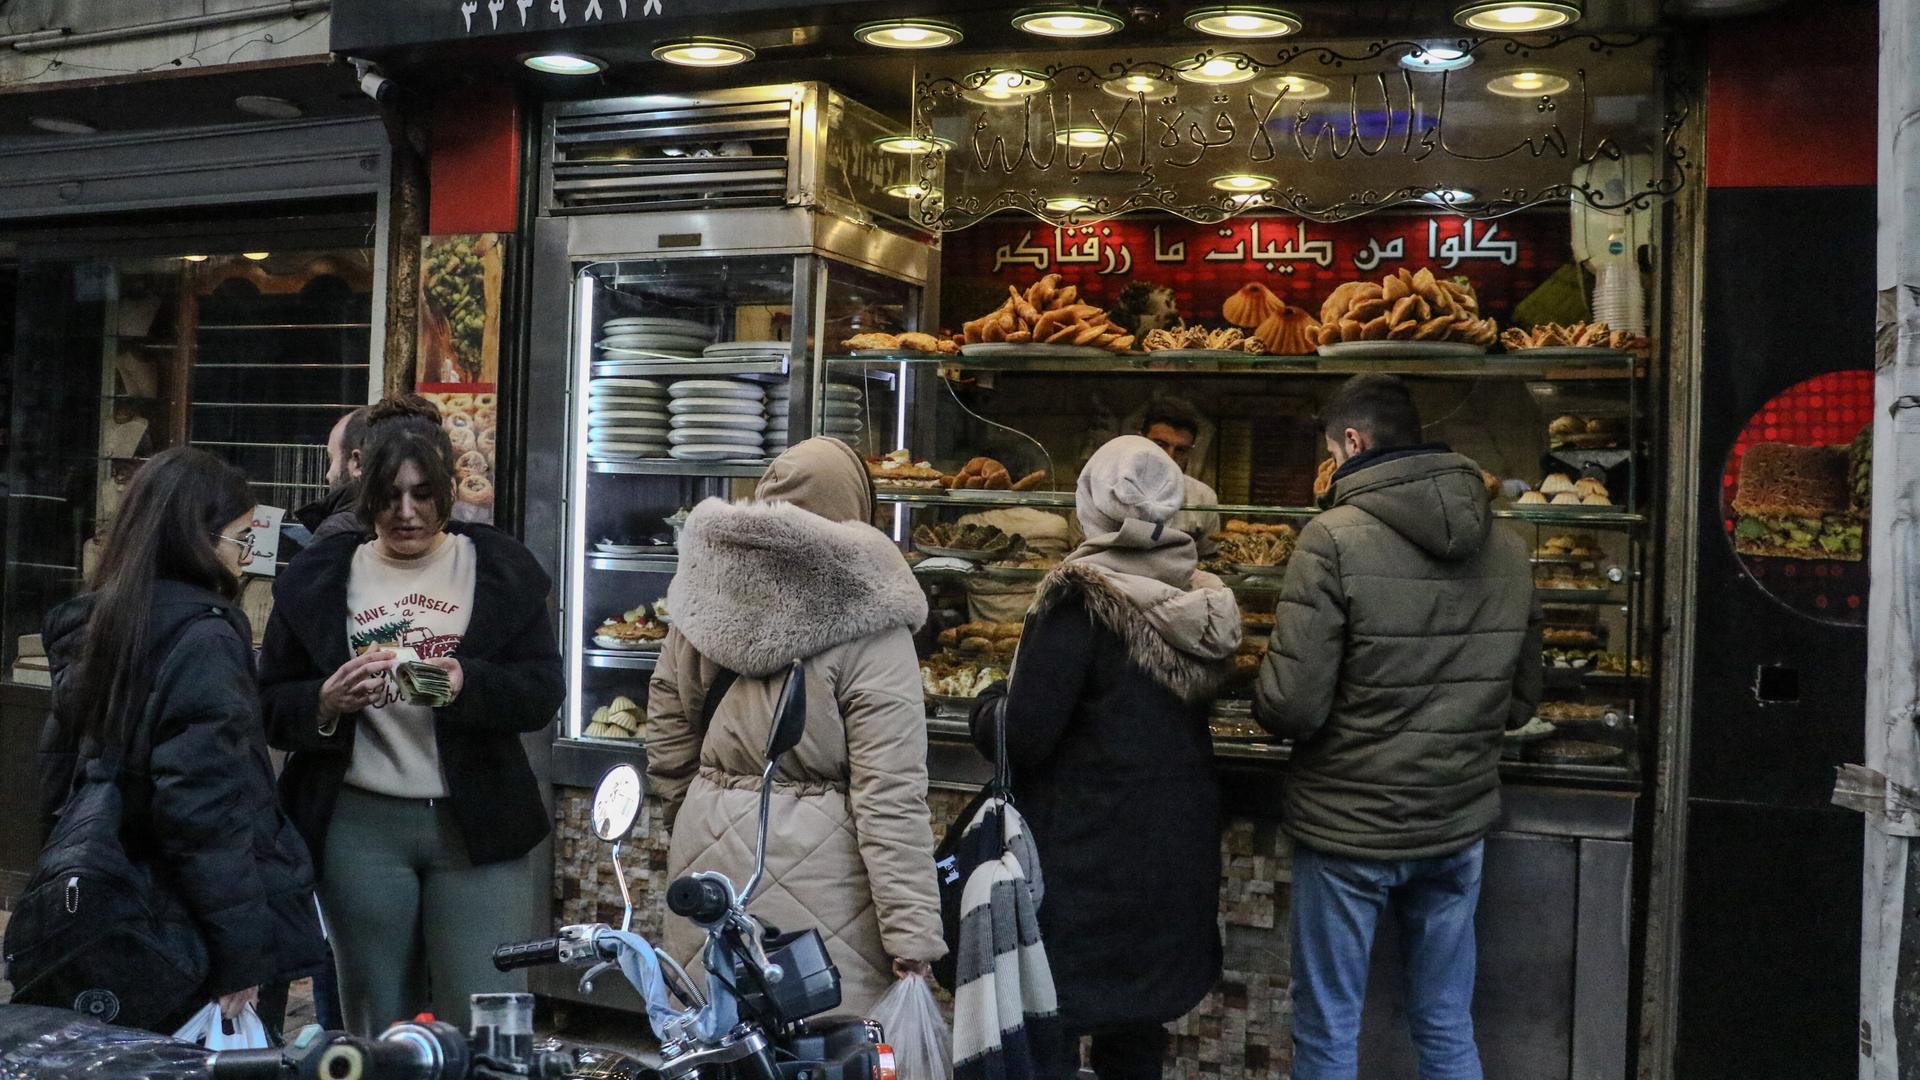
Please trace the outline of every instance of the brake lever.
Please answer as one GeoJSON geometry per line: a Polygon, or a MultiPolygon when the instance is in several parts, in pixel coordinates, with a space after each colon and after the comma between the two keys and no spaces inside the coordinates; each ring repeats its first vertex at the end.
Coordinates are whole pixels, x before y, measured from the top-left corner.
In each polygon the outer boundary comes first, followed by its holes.
{"type": "Polygon", "coordinates": [[[779,983],[784,977],[784,971],[781,966],[772,962],[765,949],[762,926],[752,917],[736,910],[732,915],[736,928],[745,938],[750,960],[754,963],[764,983],[770,986],[779,983]]]}
{"type": "Polygon", "coordinates": [[[584,994],[592,993],[592,985],[595,979],[609,970],[618,967],[617,962],[612,960],[604,960],[589,968],[581,977],[578,983],[579,991],[584,994]]]}

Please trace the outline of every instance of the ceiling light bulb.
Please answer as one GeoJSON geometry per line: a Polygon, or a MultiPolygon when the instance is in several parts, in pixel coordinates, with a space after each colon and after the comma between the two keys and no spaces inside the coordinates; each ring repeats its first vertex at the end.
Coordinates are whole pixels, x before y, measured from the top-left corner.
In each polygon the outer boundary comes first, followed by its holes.
{"type": "Polygon", "coordinates": [[[1214,178],[1210,183],[1215,189],[1235,193],[1246,194],[1262,192],[1270,189],[1276,184],[1272,178],[1255,174],[1231,174],[1214,178]]]}
{"type": "Polygon", "coordinates": [[[1454,71],[1470,66],[1474,61],[1473,55],[1458,48],[1436,45],[1421,48],[1416,51],[1411,51],[1400,57],[1398,62],[1401,66],[1413,71],[1436,72],[1454,71]]]}
{"type": "Polygon", "coordinates": [[[1044,202],[1044,210],[1061,213],[1074,213],[1094,208],[1094,203],[1084,197],[1053,197],[1044,202]]]}
{"type": "Polygon", "coordinates": [[[1179,77],[1185,81],[1211,85],[1222,85],[1238,83],[1252,79],[1257,73],[1256,67],[1239,57],[1216,57],[1200,62],[1191,62],[1178,71],[1179,77]]]}
{"type": "Polygon", "coordinates": [[[1299,101],[1319,100],[1330,95],[1332,90],[1330,85],[1320,80],[1305,76],[1290,74],[1283,74],[1267,80],[1262,87],[1268,91],[1276,94],[1284,91],[1290,100],[1299,101]]]}
{"type": "Polygon", "coordinates": [[[243,257],[250,260],[258,262],[269,258],[271,253],[266,251],[251,251],[242,253],[243,257]]]}
{"type": "Polygon", "coordinates": [[[753,59],[756,55],[754,49],[742,43],[718,38],[700,38],[661,43],[651,51],[656,60],[691,67],[716,67],[729,66],[753,59]]]}
{"type": "Polygon", "coordinates": [[[968,100],[994,105],[1012,104],[1023,98],[1045,92],[1049,85],[1047,78],[1037,72],[1013,69],[989,73],[974,88],[962,90],[962,97],[968,100]]]}
{"type": "Polygon", "coordinates": [[[1490,80],[1487,85],[1489,91],[1500,96],[1529,98],[1555,95],[1566,91],[1572,87],[1568,79],[1555,74],[1542,72],[1526,71],[1499,76],[1490,80]]]}
{"type": "Polygon", "coordinates": [[[958,43],[963,37],[961,30],[952,24],[932,20],[916,19],[900,19],[869,23],[861,26],[854,31],[855,38],[862,43],[879,47],[914,50],[940,48],[958,43]]]}
{"type": "Polygon", "coordinates": [[[1012,23],[1018,29],[1041,36],[1077,39],[1091,38],[1113,33],[1123,28],[1125,22],[1117,15],[1096,8],[1064,7],[1026,11],[1015,16],[1012,23]]]}
{"type": "Polygon", "coordinates": [[[1581,18],[1581,7],[1570,0],[1527,0],[1521,3],[1510,0],[1471,0],[1456,7],[1453,16],[1455,23],[1471,29],[1495,33],[1530,33],[1556,29],[1569,25],[1581,18]]]}
{"type": "Polygon", "coordinates": [[[210,256],[203,254],[190,254],[181,256],[181,260],[192,263],[197,263],[207,261],[210,256]]]}
{"type": "Polygon", "coordinates": [[[905,199],[914,199],[924,197],[931,193],[929,188],[919,184],[901,184],[887,187],[884,192],[890,196],[905,199]]]}
{"type": "Polygon", "coordinates": [[[1120,142],[1122,137],[1118,133],[1110,134],[1103,129],[1093,128],[1077,128],[1060,131],[1056,136],[1056,143],[1079,148],[1104,148],[1111,144],[1120,142]]]}
{"type": "Polygon", "coordinates": [[[1141,74],[1133,74],[1101,83],[1103,92],[1115,97],[1130,98],[1142,94],[1152,97],[1170,96],[1177,91],[1176,85],[1169,80],[1141,74]]]}
{"type": "Polygon", "coordinates": [[[1185,24],[1189,29],[1214,36],[1239,39],[1262,39],[1282,37],[1299,31],[1304,25],[1296,15],[1280,9],[1261,6],[1233,5],[1202,7],[1186,15],[1185,24]]]}
{"type": "Polygon", "coordinates": [[[607,65],[599,59],[583,55],[560,52],[534,54],[524,57],[521,62],[528,68],[542,73],[569,76],[582,76],[596,74],[605,70],[607,65]]]}
{"type": "Polygon", "coordinates": [[[885,137],[875,140],[876,147],[884,152],[899,154],[916,154],[951,148],[954,144],[948,140],[933,136],[898,135],[885,137]]]}

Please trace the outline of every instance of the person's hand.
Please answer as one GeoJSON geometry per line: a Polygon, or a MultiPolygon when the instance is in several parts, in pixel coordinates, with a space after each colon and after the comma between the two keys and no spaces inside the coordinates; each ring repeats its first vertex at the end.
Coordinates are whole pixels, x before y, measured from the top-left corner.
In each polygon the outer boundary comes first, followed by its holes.
{"type": "Polygon", "coordinates": [[[372,650],[345,663],[323,682],[320,692],[319,719],[324,726],[343,715],[360,711],[372,705],[384,691],[387,673],[396,654],[385,650],[372,650]]]}
{"type": "Polygon", "coordinates": [[[256,986],[223,995],[217,1000],[224,1019],[237,1019],[247,1005],[257,1005],[260,987],[256,986]]]}
{"type": "Polygon", "coordinates": [[[440,669],[446,673],[449,680],[451,693],[454,698],[458,698],[464,688],[464,676],[462,666],[456,658],[450,657],[427,658],[424,662],[440,669]]]}
{"type": "Polygon", "coordinates": [[[891,963],[893,973],[896,978],[905,978],[912,974],[927,978],[931,972],[931,965],[925,961],[902,958],[894,958],[891,963]]]}

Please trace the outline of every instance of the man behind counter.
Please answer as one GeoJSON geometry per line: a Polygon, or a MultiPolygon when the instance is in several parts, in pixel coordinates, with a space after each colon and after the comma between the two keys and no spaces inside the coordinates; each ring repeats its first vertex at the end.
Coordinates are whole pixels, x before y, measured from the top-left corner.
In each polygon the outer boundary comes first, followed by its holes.
{"type": "MultiPolygon", "coordinates": [[[[1185,500],[1188,505],[1218,505],[1218,495],[1211,487],[1186,472],[1199,431],[1199,421],[1190,414],[1161,404],[1148,412],[1142,422],[1140,434],[1166,452],[1181,467],[1186,489],[1185,500]]],[[[1218,546],[1210,537],[1220,531],[1221,521],[1218,513],[1182,510],[1168,521],[1170,527],[1186,533],[1194,540],[1201,560],[1212,557],[1218,546]]]]}

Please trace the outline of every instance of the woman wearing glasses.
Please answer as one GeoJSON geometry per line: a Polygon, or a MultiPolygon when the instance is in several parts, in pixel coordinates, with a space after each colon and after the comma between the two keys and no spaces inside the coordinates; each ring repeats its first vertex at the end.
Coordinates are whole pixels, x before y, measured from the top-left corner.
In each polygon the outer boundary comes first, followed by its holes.
{"type": "Polygon", "coordinates": [[[44,626],[53,679],[53,709],[42,742],[43,812],[49,822],[61,811],[80,765],[119,750],[127,852],[168,882],[207,946],[208,970],[201,994],[179,1003],[179,1016],[156,1027],[170,1032],[209,1000],[217,1000],[230,1017],[254,1000],[261,985],[311,975],[325,958],[312,895],[313,875],[306,845],[278,809],[255,689],[251,629],[237,601],[240,575],[251,558],[253,498],[243,473],[202,450],[178,447],[155,456],[136,473],[111,526],[89,592],[51,611],[44,626]]]}
{"type": "Polygon", "coordinates": [[[316,854],[348,1028],[369,1036],[425,1007],[464,1029],[471,993],[519,989],[518,978],[492,969],[491,948],[529,935],[535,906],[529,852],[548,834],[549,822],[520,735],[546,727],[564,699],[564,676],[548,609],[549,579],[529,551],[491,527],[452,522],[455,454],[440,424],[390,400],[372,406],[358,511],[369,532],[331,536],[305,549],[279,577],[261,658],[261,692],[270,741],[292,753],[281,780],[289,811],[316,854]],[[404,694],[395,668],[410,662],[439,669],[419,682],[439,684],[443,694],[404,694]]]}

